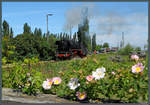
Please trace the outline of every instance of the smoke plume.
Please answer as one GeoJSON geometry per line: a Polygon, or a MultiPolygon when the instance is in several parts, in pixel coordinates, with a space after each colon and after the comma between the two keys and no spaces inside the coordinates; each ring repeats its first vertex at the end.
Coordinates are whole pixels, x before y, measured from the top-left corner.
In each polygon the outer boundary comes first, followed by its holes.
{"type": "Polygon", "coordinates": [[[82,18],[82,13],[83,9],[88,8],[88,18],[89,20],[98,14],[95,12],[98,12],[95,5],[93,4],[85,4],[83,5],[76,6],[72,8],[70,8],[67,12],[66,10],[65,16],[65,20],[66,18],[65,23],[63,29],[65,31],[71,31],[72,29],[73,28],[77,26],[79,25],[77,24],[81,24],[82,20],[83,16],[82,18]]]}

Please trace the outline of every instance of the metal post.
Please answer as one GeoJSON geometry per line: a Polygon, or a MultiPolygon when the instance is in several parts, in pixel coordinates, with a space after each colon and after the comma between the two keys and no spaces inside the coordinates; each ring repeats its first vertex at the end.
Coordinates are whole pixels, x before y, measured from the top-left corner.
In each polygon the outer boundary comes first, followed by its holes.
{"type": "Polygon", "coordinates": [[[48,16],[52,16],[54,14],[48,14],[46,15],[47,19],[47,42],[48,40],[48,16]]]}
{"type": "Polygon", "coordinates": [[[47,42],[48,40],[48,14],[47,16],[47,42]]]}

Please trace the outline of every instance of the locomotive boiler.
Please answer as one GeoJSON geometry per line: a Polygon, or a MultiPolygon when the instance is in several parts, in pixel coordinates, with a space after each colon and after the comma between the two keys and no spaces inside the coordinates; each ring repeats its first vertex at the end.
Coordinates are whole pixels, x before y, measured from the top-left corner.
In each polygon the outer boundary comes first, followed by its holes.
{"type": "Polygon", "coordinates": [[[56,53],[56,58],[59,59],[70,59],[77,56],[83,58],[81,57],[85,57],[88,53],[88,51],[86,47],[82,44],[76,41],[72,40],[67,40],[63,39],[63,40],[56,41],[57,48],[56,53]]]}

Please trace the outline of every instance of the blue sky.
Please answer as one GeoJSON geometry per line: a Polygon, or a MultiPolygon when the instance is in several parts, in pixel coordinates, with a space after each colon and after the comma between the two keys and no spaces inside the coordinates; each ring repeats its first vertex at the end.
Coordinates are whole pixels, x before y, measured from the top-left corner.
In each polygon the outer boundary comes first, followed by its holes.
{"type": "Polygon", "coordinates": [[[121,39],[121,33],[124,32],[125,34],[125,42],[127,43],[131,43],[132,45],[143,46],[147,43],[148,35],[148,3],[146,2],[2,2],[2,20],[6,20],[13,29],[14,33],[15,36],[23,32],[23,25],[26,21],[31,27],[32,31],[34,31],[35,27],[43,29],[42,30],[44,34],[46,31],[46,14],[50,13],[54,14],[53,16],[49,16],[49,31],[53,33],[57,33],[66,31],[67,32],[64,28],[66,24],[72,24],[74,28],[72,30],[73,32],[77,31],[77,25],[80,21],[79,20],[81,13],[81,8],[86,7],[84,6],[89,7],[90,23],[90,34],[93,35],[93,33],[97,33],[97,43],[100,44],[105,42],[109,42],[112,46],[117,46],[117,42],[118,44],[121,39]]]}

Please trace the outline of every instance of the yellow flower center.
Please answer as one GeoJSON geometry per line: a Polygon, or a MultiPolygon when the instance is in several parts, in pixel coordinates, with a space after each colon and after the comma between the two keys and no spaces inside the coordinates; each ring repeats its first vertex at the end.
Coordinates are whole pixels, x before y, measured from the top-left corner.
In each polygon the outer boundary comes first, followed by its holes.
{"type": "Polygon", "coordinates": [[[54,83],[57,84],[60,82],[57,80],[55,80],[54,83]]]}
{"type": "Polygon", "coordinates": [[[139,72],[141,69],[142,68],[138,67],[136,68],[136,72],[139,72]]]}
{"type": "Polygon", "coordinates": [[[85,96],[82,92],[79,96],[80,99],[83,99],[85,96]]]}
{"type": "Polygon", "coordinates": [[[92,79],[92,77],[89,77],[90,82],[92,79]]]}
{"type": "Polygon", "coordinates": [[[48,84],[48,85],[52,85],[52,81],[51,80],[48,84]]]}
{"type": "Polygon", "coordinates": [[[98,72],[98,76],[101,76],[102,74],[102,72],[98,72]]]}

